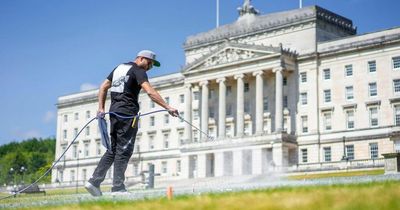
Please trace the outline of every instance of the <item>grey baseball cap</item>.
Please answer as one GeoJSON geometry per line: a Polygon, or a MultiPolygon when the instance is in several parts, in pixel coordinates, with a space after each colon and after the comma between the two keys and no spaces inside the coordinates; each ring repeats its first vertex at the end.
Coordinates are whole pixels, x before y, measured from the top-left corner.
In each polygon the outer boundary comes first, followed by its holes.
{"type": "Polygon", "coordinates": [[[153,62],[154,66],[158,67],[160,66],[160,62],[156,60],[156,55],[153,51],[147,50],[144,50],[140,51],[137,55],[137,57],[143,57],[153,60],[153,62]]]}

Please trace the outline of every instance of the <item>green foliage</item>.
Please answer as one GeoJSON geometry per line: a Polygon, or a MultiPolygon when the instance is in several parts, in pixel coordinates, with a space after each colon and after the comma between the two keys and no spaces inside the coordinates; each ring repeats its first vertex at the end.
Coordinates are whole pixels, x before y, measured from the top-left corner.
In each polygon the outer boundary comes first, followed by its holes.
{"type": "MultiPolygon", "coordinates": [[[[14,142],[4,145],[0,146],[0,185],[8,184],[21,183],[22,181],[25,183],[29,183],[35,180],[41,176],[51,165],[54,159],[55,149],[55,142],[56,142],[54,138],[40,139],[33,138],[33,139],[26,140],[21,142],[14,142]],[[26,171],[21,171],[21,167],[25,167],[26,171]],[[9,171],[12,167],[15,171],[9,171]]],[[[41,182],[50,182],[50,176],[46,176],[41,182]]]]}

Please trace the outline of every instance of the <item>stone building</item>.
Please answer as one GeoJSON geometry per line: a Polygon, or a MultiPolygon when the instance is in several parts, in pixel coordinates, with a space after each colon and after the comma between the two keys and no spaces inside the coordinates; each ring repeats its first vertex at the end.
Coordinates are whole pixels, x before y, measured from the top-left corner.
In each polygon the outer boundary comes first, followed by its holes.
{"type": "MultiPolygon", "coordinates": [[[[396,28],[358,35],[351,20],[317,6],[262,15],[246,0],[240,10],[237,21],[200,34],[189,36],[183,46],[186,58],[185,66],[178,73],[152,78],[151,82],[166,100],[181,111],[181,116],[215,138],[210,139],[186,123],[165,113],[161,113],[141,118],[134,154],[131,159],[126,173],[128,182],[137,178],[140,172],[148,169],[148,164],[154,164],[156,172],[160,174],[159,180],[166,180],[254,174],[267,174],[271,171],[304,171],[383,167],[382,154],[400,150],[400,28],[396,28]]],[[[94,122],[86,128],[52,172],[52,181],[67,185],[88,179],[105,150],[101,145],[97,126],[94,122]]],[[[60,156],[87,121],[95,116],[97,106],[97,89],[58,97],[58,108],[56,158],[60,156]]],[[[141,113],[161,109],[144,94],[140,94],[141,113]]],[[[105,182],[109,182],[112,175],[110,171],[105,182]]]]}

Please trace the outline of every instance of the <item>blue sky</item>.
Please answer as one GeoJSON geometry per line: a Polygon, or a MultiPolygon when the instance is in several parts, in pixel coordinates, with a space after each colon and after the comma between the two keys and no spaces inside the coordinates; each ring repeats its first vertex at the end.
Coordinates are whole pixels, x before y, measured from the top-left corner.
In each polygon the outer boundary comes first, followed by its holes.
{"type": "MultiPolygon", "coordinates": [[[[179,71],[185,61],[182,45],[187,36],[213,29],[216,23],[215,16],[216,0],[112,0],[0,0],[0,79],[0,108],[1,112],[0,129],[0,144],[23,140],[32,137],[47,137],[56,135],[56,105],[58,97],[98,86],[118,63],[132,60],[138,51],[146,48],[156,52],[163,67],[151,70],[148,76],[152,77],[179,71]]],[[[400,26],[399,0],[303,0],[303,6],[318,5],[353,20],[359,34],[400,26]]],[[[263,14],[299,8],[299,0],[253,0],[252,4],[263,14]]],[[[236,8],[243,4],[243,0],[220,0],[220,26],[237,20],[238,15],[236,8]]]]}

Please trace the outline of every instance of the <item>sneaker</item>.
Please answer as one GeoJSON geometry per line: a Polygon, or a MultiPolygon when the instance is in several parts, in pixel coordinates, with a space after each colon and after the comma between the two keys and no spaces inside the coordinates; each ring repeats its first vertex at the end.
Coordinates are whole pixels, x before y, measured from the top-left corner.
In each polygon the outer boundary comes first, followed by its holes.
{"type": "Polygon", "coordinates": [[[121,196],[127,195],[131,195],[131,193],[126,190],[120,190],[122,191],[117,191],[111,192],[111,195],[116,196],[123,195],[121,196]]]}
{"type": "Polygon", "coordinates": [[[102,196],[102,194],[101,190],[97,187],[96,187],[89,182],[88,181],[85,185],[85,189],[93,196],[102,196]]]}

